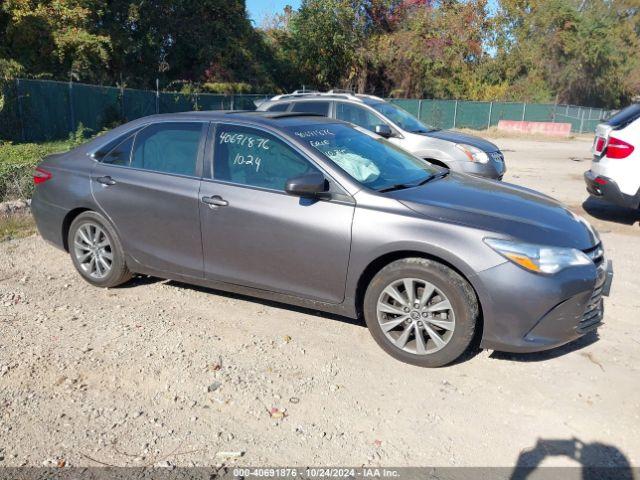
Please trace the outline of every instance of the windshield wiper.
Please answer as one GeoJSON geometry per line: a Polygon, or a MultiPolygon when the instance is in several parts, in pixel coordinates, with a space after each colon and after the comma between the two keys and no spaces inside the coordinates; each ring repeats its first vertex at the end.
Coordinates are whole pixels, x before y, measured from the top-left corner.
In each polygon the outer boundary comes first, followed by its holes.
{"type": "Polygon", "coordinates": [[[396,184],[391,186],[378,190],[378,192],[383,193],[410,188],[416,186],[415,184],[396,184]]]}
{"type": "Polygon", "coordinates": [[[435,174],[431,174],[425,178],[417,182],[411,183],[403,183],[397,184],[378,190],[378,192],[382,193],[399,190],[416,187],[423,185],[433,180],[443,178],[449,174],[449,170],[445,170],[435,174]]]}
{"type": "Polygon", "coordinates": [[[432,128],[428,129],[421,129],[411,130],[411,133],[421,134],[422,133],[429,133],[439,131],[440,129],[435,128],[432,128]]]}
{"type": "Polygon", "coordinates": [[[416,185],[417,186],[423,185],[431,181],[436,179],[440,179],[446,177],[450,172],[449,170],[445,170],[441,172],[436,174],[433,174],[429,176],[416,185]]]}

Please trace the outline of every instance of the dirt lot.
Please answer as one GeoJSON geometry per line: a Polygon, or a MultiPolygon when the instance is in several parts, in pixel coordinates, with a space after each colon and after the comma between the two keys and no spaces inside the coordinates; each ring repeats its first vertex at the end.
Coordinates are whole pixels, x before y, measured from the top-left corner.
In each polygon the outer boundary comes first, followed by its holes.
{"type": "MultiPolygon", "coordinates": [[[[346,319],[153,279],[137,279],[122,289],[100,290],[89,286],[76,274],[68,257],[36,236],[0,243],[0,466],[33,465],[117,466],[242,464],[247,465],[471,465],[504,466],[540,462],[546,465],[596,464],[609,465],[640,464],[640,338],[638,331],[640,304],[637,247],[640,234],[637,215],[590,202],[585,205],[589,219],[599,228],[616,272],[612,295],[607,301],[606,324],[599,332],[567,347],[543,354],[517,355],[482,352],[446,369],[426,370],[398,363],[377,347],[363,325],[346,319]]],[[[509,172],[506,179],[553,195],[583,214],[586,196],[581,176],[588,167],[588,141],[547,142],[500,139],[496,142],[505,149],[509,172]]]]}

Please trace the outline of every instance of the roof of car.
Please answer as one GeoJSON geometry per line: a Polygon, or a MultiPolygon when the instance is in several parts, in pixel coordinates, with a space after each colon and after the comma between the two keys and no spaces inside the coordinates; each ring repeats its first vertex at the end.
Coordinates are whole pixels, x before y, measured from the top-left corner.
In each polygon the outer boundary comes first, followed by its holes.
{"type": "Polygon", "coordinates": [[[159,114],[139,118],[103,134],[80,147],[89,153],[94,152],[126,133],[144,126],[148,123],[192,120],[197,121],[212,121],[245,122],[256,125],[262,125],[280,128],[308,126],[323,124],[346,124],[339,120],[328,118],[322,115],[310,113],[250,111],[191,111],[186,112],[159,114]]]}
{"type": "Polygon", "coordinates": [[[299,112],[277,112],[255,111],[217,111],[196,111],[154,115],[146,118],[151,118],[165,121],[170,120],[183,120],[187,119],[217,121],[244,121],[259,124],[284,127],[296,125],[297,126],[308,124],[341,123],[340,121],[318,114],[299,112]]]}
{"type": "Polygon", "coordinates": [[[294,91],[293,93],[277,95],[263,103],[275,103],[288,101],[309,100],[319,100],[338,99],[368,104],[384,102],[384,99],[376,96],[363,94],[358,94],[348,91],[334,89],[327,92],[311,91],[294,91]]]}

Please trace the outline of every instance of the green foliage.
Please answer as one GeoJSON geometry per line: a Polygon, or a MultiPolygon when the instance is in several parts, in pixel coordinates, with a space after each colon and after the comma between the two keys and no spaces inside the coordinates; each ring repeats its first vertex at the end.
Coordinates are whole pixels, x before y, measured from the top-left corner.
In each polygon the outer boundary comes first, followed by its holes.
{"type": "MultiPolygon", "coordinates": [[[[8,59],[0,58],[0,82],[15,78],[23,74],[24,70],[23,66],[16,61],[12,59],[8,59]]],[[[1,105],[0,108],[1,111],[1,105]]]]}
{"type": "Polygon", "coordinates": [[[211,93],[234,94],[245,94],[252,93],[253,88],[250,84],[241,82],[236,83],[232,82],[207,82],[202,85],[203,91],[211,93]]]}
{"type": "Polygon", "coordinates": [[[610,107],[615,108],[628,103],[635,94],[639,93],[640,79],[639,63],[640,3],[636,0],[622,0],[611,2],[604,0],[531,0],[527,2],[520,0],[502,0],[499,16],[498,45],[499,51],[495,61],[501,71],[500,76],[504,81],[517,87],[512,93],[525,100],[556,100],[563,103],[576,103],[610,107]]]}
{"type": "Polygon", "coordinates": [[[489,13],[486,0],[303,0],[298,11],[289,8],[267,20],[258,30],[250,23],[244,0],[29,0],[5,0],[0,3],[0,79],[21,76],[120,85],[144,89],[154,88],[157,78],[163,90],[175,89],[189,95],[202,90],[223,94],[289,91],[304,85],[325,89],[340,87],[382,95],[487,100],[554,101],[610,107],[622,106],[640,93],[640,0],[496,0],[489,13]]]}
{"type": "Polygon", "coordinates": [[[74,148],[82,144],[89,138],[91,130],[85,127],[81,121],[77,127],[76,131],[70,133],[68,143],[67,143],[69,148],[74,148]]]}
{"type": "Polygon", "coordinates": [[[293,50],[293,58],[299,70],[304,73],[303,81],[325,89],[347,83],[353,78],[357,52],[361,46],[364,36],[362,18],[357,15],[356,3],[348,0],[304,0],[299,10],[292,18],[289,24],[291,38],[287,47],[293,50]]]}
{"type": "Polygon", "coordinates": [[[50,154],[63,152],[72,147],[71,142],[52,142],[54,143],[36,144],[22,144],[16,145],[9,143],[0,143],[0,201],[22,198],[30,198],[32,193],[33,186],[32,181],[33,171],[36,165],[46,156],[50,154]]]}
{"type": "Polygon", "coordinates": [[[100,19],[100,0],[5,0],[0,8],[6,21],[0,47],[0,57],[4,51],[28,72],[40,76],[49,76],[59,78],[74,78],[89,82],[100,82],[107,78],[106,71],[111,46],[109,37],[99,32],[97,25],[100,19]]]}

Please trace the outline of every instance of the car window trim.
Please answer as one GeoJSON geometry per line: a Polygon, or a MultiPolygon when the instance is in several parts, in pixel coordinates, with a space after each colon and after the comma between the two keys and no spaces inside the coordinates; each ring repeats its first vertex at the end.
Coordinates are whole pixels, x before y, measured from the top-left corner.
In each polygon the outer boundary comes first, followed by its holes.
{"type": "MultiPolygon", "coordinates": [[[[184,120],[180,119],[175,121],[170,120],[157,122],[149,122],[144,124],[144,126],[131,129],[128,133],[135,132],[130,135],[125,134],[119,138],[123,138],[123,142],[129,139],[132,135],[134,138],[130,152],[128,165],[117,165],[106,163],[91,156],[96,162],[106,166],[117,168],[123,168],[135,171],[156,173],[160,174],[193,179],[202,179],[203,171],[204,153],[210,127],[210,121],[194,120],[184,120]],[[146,129],[152,126],[169,123],[180,123],[201,124],[201,128],[196,160],[194,175],[188,175],[171,172],[166,172],[136,167],[131,166],[132,157],[138,135],[146,129]]],[[[123,143],[119,142],[115,148],[123,143]]]]}
{"type": "Polygon", "coordinates": [[[216,148],[216,136],[221,125],[227,125],[257,130],[273,136],[281,141],[308,162],[328,179],[330,183],[336,187],[339,191],[333,192],[330,198],[322,199],[324,201],[334,201],[338,203],[354,204],[355,200],[341,184],[316,161],[305,152],[287,138],[280,135],[275,131],[262,126],[248,123],[216,120],[210,122],[209,132],[207,138],[207,148],[205,152],[205,159],[202,180],[211,183],[217,183],[268,192],[289,195],[283,190],[273,189],[232,182],[215,178],[214,173],[214,167],[216,148]]]}

